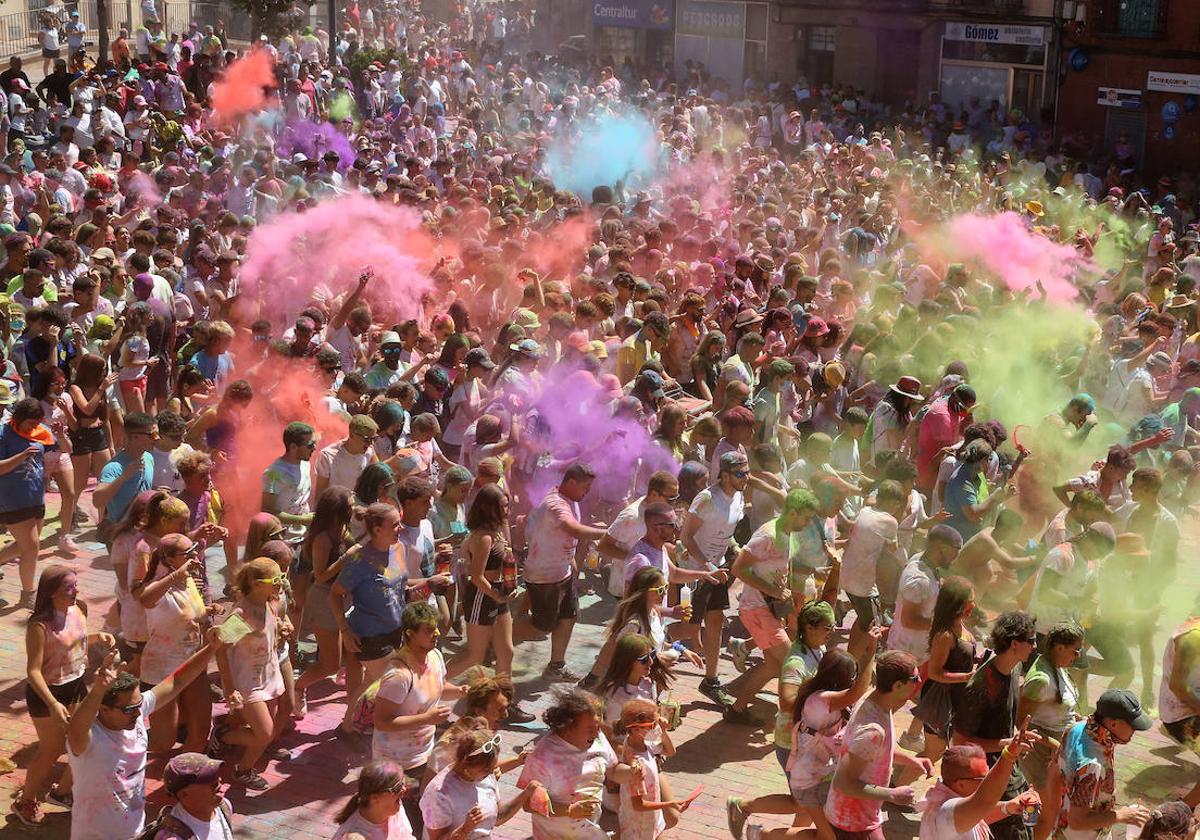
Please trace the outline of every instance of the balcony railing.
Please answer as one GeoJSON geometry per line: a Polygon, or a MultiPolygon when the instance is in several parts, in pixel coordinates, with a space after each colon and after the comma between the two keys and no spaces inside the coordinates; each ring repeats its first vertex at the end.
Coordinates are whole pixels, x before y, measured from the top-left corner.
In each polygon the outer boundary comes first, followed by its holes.
{"type": "Polygon", "coordinates": [[[1092,0],[1089,11],[1091,32],[1098,35],[1144,39],[1155,39],[1164,37],[1167,33],[1169,0],[1092,0]]]}

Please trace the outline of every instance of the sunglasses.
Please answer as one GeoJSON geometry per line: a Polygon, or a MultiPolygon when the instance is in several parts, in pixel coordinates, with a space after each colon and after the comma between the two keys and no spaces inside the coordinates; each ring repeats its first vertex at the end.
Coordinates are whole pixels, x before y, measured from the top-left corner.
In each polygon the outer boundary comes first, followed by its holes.
{"type": "Polygon", "coordinates": [[[285,576],[281,572],[281,574],[268,578],[262,579],[264,578],[257,579],[258,582],[274,585],[281,584],[285,580],[285,576]]]}
{"type": "Polygon", "coordinates": [[[315,449],[317,444],[315,440],[312,440],[303,442],[297,445],[311,449],[315,449]]]}
{"type": "Polygon", "coordinates": [[[661,595],[666,593],[668,589],[668,585],[665,584],[657,586],[651,588],[650,591],[661,595]]]}
{"type": "Polygon", "coordinates": [[[127,716],[135,716],[140,714],[142,704],[138,703],[121,706],[106,703],[105,705],[109,708],[118,711],[127,716]]]}
{"type": "Polygon", "coordinates": [[[638,657],[636,661],[645,665],[649,665],[653,663],[657,657],[655,651],[651,650],[645,654],[638,657]]]}
{"type": "Polygon", "coordinates": [[[747,478],[750,474],[750,470],[739,470],[732,473],[735,477],[740,478],[747,478]]]}
{"type": "Polygon", "coordinates": [[[199,552],[199,546],[194,544],[190,548],[173,552],[172,551],[173,556],[185,556],[190,558],[198,556],[199,552]]]}
{"type": "Polygon", "coordinates": [[[469,758],[481,755],[485,755],[498,754],[501,747],[501,736],[497,734],[494,737],[480,745],[478,748],[468,755],[469,758]]]}
{"type": "Polygon", "coordinates": [[[912,683],[917,683],[921,682],[921,677],[919,673],[914,673],[907,678],[907,682],[912,683]]]}

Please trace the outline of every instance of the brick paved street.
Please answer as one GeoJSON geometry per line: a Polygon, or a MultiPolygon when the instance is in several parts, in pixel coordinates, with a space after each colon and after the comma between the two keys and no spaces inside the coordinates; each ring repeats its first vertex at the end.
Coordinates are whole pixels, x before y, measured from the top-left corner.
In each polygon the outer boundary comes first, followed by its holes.
{"type": "MultiPolygon", "coordinates": [[[[365,757],[352,753],[331,732],[341,717],[340,690],[328,685],[310,692],[310,713],[282,743],[301,752],[293,762],[268,765],[265,774],[273,786],[267,791],[248,795],[241,788],[231,788],[238,838],[308,840],[332,836],[332,815],[351,792],[351,781],[365,757]]],[[[682,668],[675,693],[686,713],[682,727],[673,734],[679,751],[664,769],[679,796],[703,783],[704,792],[671,836],[678,838],[727,838],[724,797],[787,791],[767,733],[722,724],[716,707],[694,690],[699,676],[692,668],[682,668]]],[[[0,608],[0,696],[3,700],[0,755],[18,764],[17,769],[0,775],[0,788],[6,804],[21,784],[35,734],[24,709],[24,621],[28,612],[0,608]]],[[[1121,750],[1119,760],[1121,800],[1157,801],[1172,791],[1187,790],[1200,776],[1200,762],[1171,743],[1156,728],[1121,750]]],[[[103,554],[78,557],[81,596],[88,601],[93,629],[99,629],[112,599],[113,576],[103,554]]],[[[520,701],[531,710],[540,711],[549,697],[539,675],[546,660],[548,643],[525,643],[518,647],[515,667],[520,701]]],[[[586,599],[582,620],[569,652],[571,668],[581,673],[589,669],[599,643],[598,624],[606,618],[611,607],[594,596],[586,599]]],[[[49,804],[50,817],[43,828],[29,831],[8,814],[3,836],[11,838],[66,838],[68,819],[49,804]]],[[[890,839],[916,836],[916,815],[893,813],[886,827],[890,839]]],[[[530,821],[523,814],[495,832],[501,838],[528,837],[530,821]]],[[[19,590],[15,566],[10,566],[0,586],[0,596],[14,604],[19,590]]],[[[515,728],[504,731],[505,752],[530,740],[535,734],[515,728]]],[[[156,781],[151,781],[151,809],[155,813],[162,798],[156,781]]],[[[162,760],[152,761],[147,778],[160,779],[162,760]]],[[[504,795],[512,795],[515,773],[504,779],[504,795]]],[[[1090,696],[1098,697],[1104,683],[1094,676],[1090,696]]],[[[731,663],[724,661],[721,672],[723,680],[735,675],[731,663]]],[[[758,709],[769,713],[772,696],[764,693],[758,709]]],[[[51,523],[44,545],[52,546],[58,525],[51,523]]],[[[1179,584],[1194,589],[1197,579],[1194,572],[1179,584]]],[[[1179,616],[1164,616],[1163,626],[1173,626],[1179,616]]],[[[782,825],[780,818],[763,818],[767,825],[782,825]]],[[[901,714],[896,726],[907,725],[907,716],[901,714]]],[[[48,547],[43,562],[54,562],[48,547]]],[[[57,509],[57,498],[50,498],[52,512],[57,509]]],[[[216,573],[217,565],[210,557],[210,569],[216,573]]]]}

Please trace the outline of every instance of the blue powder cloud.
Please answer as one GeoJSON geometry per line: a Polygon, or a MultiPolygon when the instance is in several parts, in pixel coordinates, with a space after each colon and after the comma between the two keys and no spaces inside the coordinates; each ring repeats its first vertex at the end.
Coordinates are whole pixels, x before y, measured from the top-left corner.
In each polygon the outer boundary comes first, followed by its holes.
{"type": "Polygon", "coordinates": [[[605,117],[584,126],[582,136],[578,141],[559,141],[547,153],[546,164],[548,173],[557,188],[569,190],[588,199],[594,187],[602,185],[613,186],[619,179],[628,185],[631,181],[644,181],[652,178],[657,168],[658,146],[654,127],[640,114],[614,117],[605,117]]]}

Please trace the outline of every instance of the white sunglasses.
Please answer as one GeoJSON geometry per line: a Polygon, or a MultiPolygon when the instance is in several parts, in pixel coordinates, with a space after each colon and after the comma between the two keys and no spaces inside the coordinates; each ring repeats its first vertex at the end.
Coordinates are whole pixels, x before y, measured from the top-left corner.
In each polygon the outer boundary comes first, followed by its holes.
{"type": "Polygon", "coordinates": [[[498,734],[482,744],[466,757],[470,758],[482,755],[489,755],[494,753],[498,754],[501,748],[501,736],[498,734]]]}

